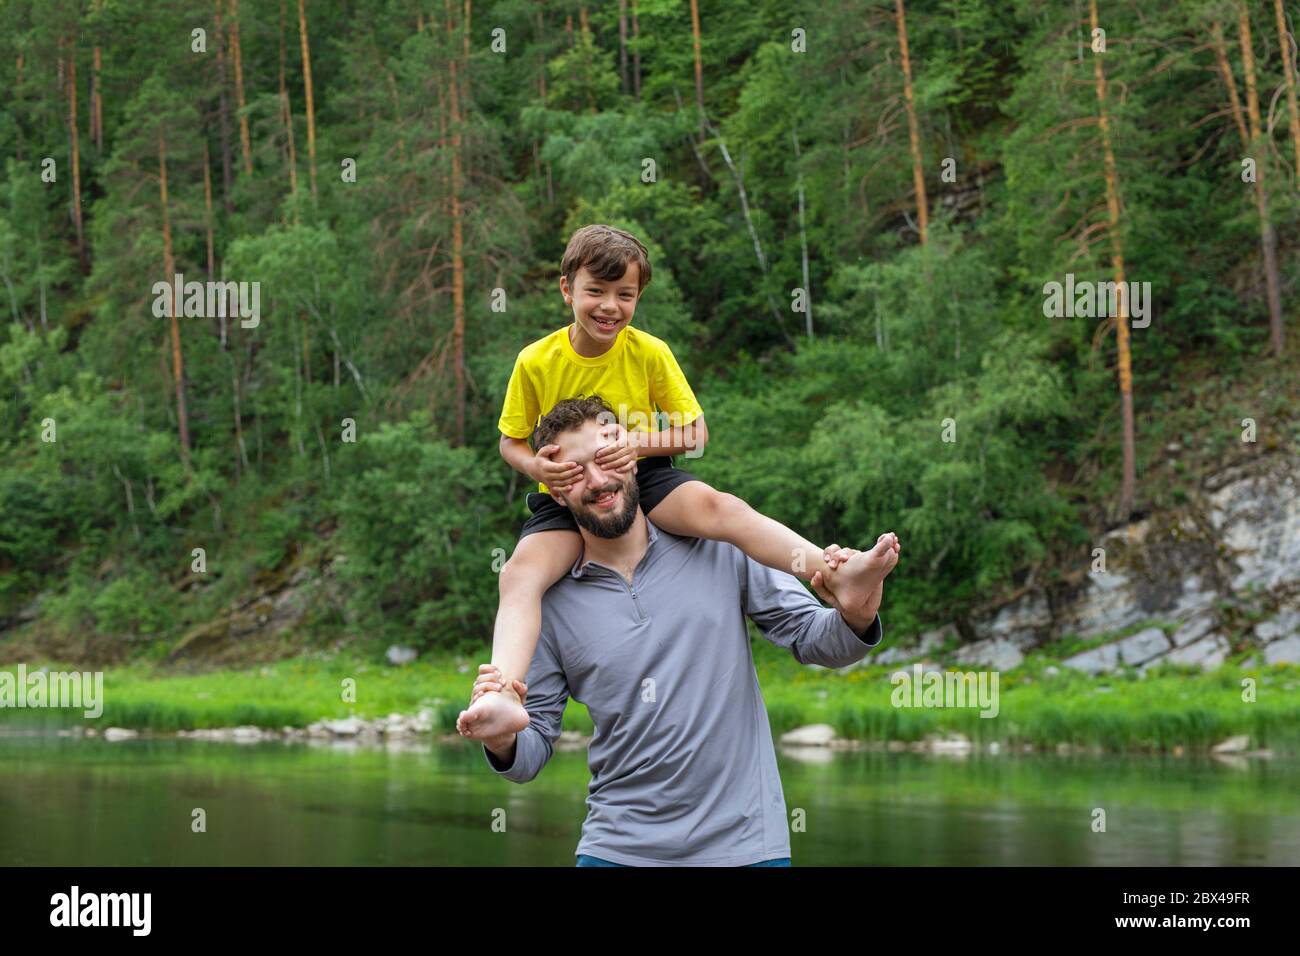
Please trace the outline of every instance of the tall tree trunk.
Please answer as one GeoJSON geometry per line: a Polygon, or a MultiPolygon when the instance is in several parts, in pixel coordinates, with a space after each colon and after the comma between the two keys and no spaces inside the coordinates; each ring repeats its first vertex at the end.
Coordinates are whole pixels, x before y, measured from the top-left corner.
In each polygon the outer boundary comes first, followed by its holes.
{"type": "Polygon", "coordinates": [[[468,103],[471,95],[469,68],[471,45],[472,0],[464,0],[464,24],[462,36],[463,67],[460,78],[460,95],[462,102],[468,103]]]}
{"type": "Polygon", "coordinates": [[[281,119],[286,134],[287,160],[291,195],[296,196],[298,190],[296,166],[296,153],[292,115],[286,83],[286,54],[284,34],[285,19],[284,0],[281,0],[280,7],[279,80],[279,95],[281,119]]]}
{"type": "MultiPolygon", "coordinates": [[[[15,100],[20,102],[24,76],[24,54],[20,51],[16,58],[16,73],[14,91],[15,100]]],[[[18,162],[22,163],[24,159],[22,124],[18,123],[15,130],[15,155],[18,162]]]]}
{"type": "Polygon", "coordinates": [[[1238,22],[1246,86],[1246,101],[1251,139],[1251,149],[1256,157],[1256,201],[1260,220],[1261,240],[1265,271],[1267,300],[1270,320],[1270,337],[1274,354],[1281,357],[1284,344],[1280,297],[1280,283],[1276,247],[1276,234],[1270,218],[1265,170],[1267,165],[1267,151],[1263,141],[1248,10],[1244,2],[1238,2],[1238,22]]]}
{"type": "Polygon", "coordinates": [[[79,137],[77,113],[76,42],[75,37],[69,40],[68,105],[68,121],[70,136],[70,145],[72,176],[72,211],[77,243],[79,265],[83,274],[88,272],[88,265],[81,197],[79,137]]]}
{"type": "Polygon", "coordinates": [[[914,187],[917,199],[918,228],[921,245],[928,245],[928,204],[925,186],[918,125],[913,95],[912,80],[904,4],[904,0],[896,0],[896,21],[904,85],[904,95],[912,160],[914,187]]]}
{"type": "MultiPolygon", "coordinates": [[[[1107,89],[1101,56],[1094,54],[1093,64],[1103,150],[1108,216],[1108,226],[1115,283],[1118,290],[1119,315],[1115,317],[1116,324],[1123,438],[1122,459],[1122,476],[1119,517],[1126,521],[1133,513],[1136,490],[1135,439],[1126,278],[1119,218],[1118,175],[1114,156],[1106,98],[1107,89]]],[[[1088,0],[1091,29],[1095,32],[1099,27],[1096,0],[1088,0]]]]}
{"type": "Polygon", "coordinates": [[[814,338],[813,313],[813,301],[810,280],[809,260],[805,219],[805,192],[800,161],[801,157],[797,129],[791,131],[795,157],[801,253],[802,279],[805,306],[806,332],[809,339],[814,338]]]}
{"type": "MultiPolygon", "coordinates": [[[[452,347],[455,390],[455,444],[462,447],[465,442],[465,422],[466,402],[464,356],[464,324],[465,320],[464,297],[463,227],[461,197],[461,135],[459,97],[456,60],[453,56],[449,61],[449,86],[451,145],[451,215],[452,219],[453,315],[452,347]]],[[[453,25],[449,16],[448,29],[452,29],[453,25]]]]}
{"type": "Polygon", "coordinates": [[[627,12],[627,0],[619,0],[619,54],[620,90],[625,96],[629,91],[628,61],[627,50],[628,27],[627,12]]]}
{"type": "MultiPolygon", "coordinates": [[[[742,174],[733,161],[724,139],[715,131],[720,152],[735,181],[743,217],[753,245],[757,260],[763,275],[765,286],[769,275],[769,264],[752,218],[742,174]]],[[[774,317],[776,324],[792,350],[797,346],[785,327],[782,314],[769,290],[764,292],[765,298],[774,317]]]]}
{"type": "Polygon", "coordinates": [[[1274,5],[1279,41],[1283,58],[1283,68],[1287,93],[1288,106],[1298,189],[1300,189],[1300,107],[1297,102],[1295,74],[1296,66],[1295,57],[1284,13],[1282,0],[1274,0],[1274,5]]]}
{"type": "Polygon", "coordinates": [[[693,42],[696,96],[697,106],[699,113],[699,134],[702,139],[705,132],[705,114],[702,69],[701,34],[698,4],[698,0],[690,0],[693,42]]]}
{"type": "MultiPolygon", "coordinates": [[[[539,93],[542,104],[545,105],[547,98],[546,71],[546,59],[543,51],[541,55],[538,75],[539,93]]],[[[546,193],[548,207],[553,205],[553,180],[551,164],[548,160],[545,164],[546,193]]],[[[542,50],[542,41],[544,33],[544,21],[541,6],[536,9],[537,36],[538,48],[542,50]]],[[[534,144],[534,156],[538,157],[540,145],[535,139],[534,144]]]]}
{"type": "MultiPolygon", "coordinates": [[[[191,468],[191,448],[188,419],[185,400],[184,367],[177,312],[179,304],[174,295],[169,311],[172,354],[172,367],[175,385],[178,425],[182,459],[187,473],[191,468]]],[[[160,125],[158,137],[160,202],[162,215],[164,272],[165,280],[174,283],[175,269],[172,241],[168,192],[167,161],[167,149],[164,129],[160,125]]]]}
{"type": "Polygon", "coordinates": [[[242,431],[242,415],[240,405],[240,383],[238,371],[233,356],[231,360],[232,372],[232,398],[237,452],[235,464],[236,468],[236,481],[240,478],[243,470],[247,470],[249,466],[247,451],[242,431]]]}
{"type": "MultiPolygon", "coordinates": [[[[210,155],[206,135],[203,139],[205,219],[207,262],[207,274],[209,282],[215,279],[215,245],[214,238],[212,180],[210,168],[210,155]]],[[[222,338],[224,346],[224,320],[222,338]]]]}
{"type": "MultiPolygon", "coordinates": [[[[92,50],[91,122],[91,136],[97,152],[102,154],[103,142],[103,123],[101,82],[102,60],[102,51],[97,39],[92,50]]],[[[93,9],[96,17],[99,13],[102,5],[102,0],[94,0],[93,9]]],[[[97,37],[99,25],[97,23],[97,37]]]]}
{"type": "Polygon", "coordinates": [[[223,0],[215,0],[215,20],[216,62],[218,86],[219,128],[222,159],[223,191],[223,203],[228,215],[233,212],[233,166],[230,136],[229,107],[225,58],[225,40],[223,24],[223,0]]]}
{"type": "Polygon", "coordinates": [[[637,10],[637,0],[631,0],[632,34],[634,45],[632,56],[633,62],[633,94],[639,102],[641,94],[641,67],[638,40],[639,42],[639,24],[637,10]]]}
{"type": "Polygon", "coordinates": [[[237,109],[239,114],[240,140],[244,171],[246,175],[252,176],[251,141],[248,118],[245,111],[247,106],[242,65],[241,40],[241,32],[238,5],[238,0],[230,0],[231,47],[233,60],[237,109]]]}
{"type": "Polygon", "coordinates": [[[314,119],[314,104],[307,25],[305,10],[305,0],[298,0],[299,26],[303,60],[302,65],[305,93],[305,104],[307,124],[309,179],[313,201],[317,200],[316,169],[316,143],[314,119]]]}
{"type": "Polygon", "coordinates": [[[1236,125],[1243,150],[1249,150],[1250,139],[1241,105],[1233,72],[1226,51],[1226,45],[1220,23],[1215,20],[1211,26],[1212,45],[1216,55],[1216,60],[1228,94],[1232,112],[1232,117],[1236,125]]]}

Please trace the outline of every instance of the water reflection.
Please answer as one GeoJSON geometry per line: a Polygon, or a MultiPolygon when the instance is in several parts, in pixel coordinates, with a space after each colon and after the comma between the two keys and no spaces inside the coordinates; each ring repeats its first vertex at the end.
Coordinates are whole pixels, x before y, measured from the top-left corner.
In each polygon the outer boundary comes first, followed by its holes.
{"type": "MultiPolygon", "coordinates": [[[[0,865],[571,865],[585,806],[588,777],[584,752],[558,752],[538,779],[522,787],[496,779],[471,745],[408,745],[392,749],[275,743],[233,744],[168,738],[115,741],[7,734],[0,736],[0,865]],[[196,807],[206,811],[206,832],[194,833],[191,824],[196,807]],[[505,833],[492,830],[504,811],[505,833]]],[[[1197,758],[971,755],[960,760],[909,753],[828,752],[779,757],[788,810],[801,821],[791,836],[795,865],[1293,865],[1300,856],[1300,764],[1289,759],[1221,761],[1197,758]],[[1105,810],[1105,833],[1093,830],[1097,809],[1105,810]]]]}

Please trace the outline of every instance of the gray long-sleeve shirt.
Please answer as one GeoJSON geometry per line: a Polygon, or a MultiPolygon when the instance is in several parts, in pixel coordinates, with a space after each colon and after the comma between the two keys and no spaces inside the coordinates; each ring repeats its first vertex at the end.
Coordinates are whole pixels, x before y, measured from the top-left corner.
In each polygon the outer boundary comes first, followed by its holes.
{"type": "Polygon", "coordinates": [[[618,572],[582,558],[543,598],[540,640],[526,679],[530,725],[518,734],[513,761],[507,766],[485,749],[489,764],[505,778],[522,784],[534,778],[550,758],[568,696],[587,705],[595,727],[588,753],[591,775],[587,815],[576,852],[630,865],[743,865],[791,855],[786,810],[769,723],[754,667],[744,616],[749,615],[772,643],[789,649],[799,663],[838,667],[860,660],[882,637],[879,617],[860,639],[835,609],[822,607],[792,575],[768,569],[727,543],[675,536],[657,529],[647,520],[649,545],[629,584],[618,572]]]}

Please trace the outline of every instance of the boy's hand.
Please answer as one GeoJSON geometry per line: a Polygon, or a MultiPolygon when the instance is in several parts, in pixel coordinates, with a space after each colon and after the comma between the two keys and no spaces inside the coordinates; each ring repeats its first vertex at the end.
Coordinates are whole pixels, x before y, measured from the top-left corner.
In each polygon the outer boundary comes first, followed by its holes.
{"type": "Polygon", "coordinates": [[[606,443],[597,452],[595,458],[597,464],[604,470],[616,471],[621,474],[627,474],[637,459],[637,450],[636,439],[626,431],[620,423],[611,423],[602,427],[599,432],[601,440],[606,443]]]}
{"type": "Polygon", "coordinates": [[[530,477],[546,485],[549,489],[559,492],[567,491],[580,479],[582,471],[579,465],[573,461],[561,462],[554,461],[552,456],[558,453],[561,448],[556,444],[548,444],[537,451],[533,459],[530,477]]]}

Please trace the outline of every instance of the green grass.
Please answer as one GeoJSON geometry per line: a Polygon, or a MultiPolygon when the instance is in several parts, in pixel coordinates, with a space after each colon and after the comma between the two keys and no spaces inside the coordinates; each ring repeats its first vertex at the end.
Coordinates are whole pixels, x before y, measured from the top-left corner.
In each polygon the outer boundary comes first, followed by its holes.
{"type": "MultiPolygon", "coordinates": [[[[892,705],[890,675],[900,668],[874,665],[846,674],[802,665],[761,639],[754,646],[756,664],[774,735],[809,723],[829,723],[844,737],[870,741],[918,741],[931,734],[960,733],[975,741],[1049,748],[1062,743],[1114,751],[1203,750],[1231,735],[1248,734],[1253,747],[1268,747],[1281,753],[1300,752],[1300,667],[1247,668],[1231,663],[1214,672],[1164,670],[1141,677],[1132,672],[1094,678],[1064,668],[1052,676],[1048,658],[1035,654],[1022,668],[999,675],[999,716],[985,720],[976,709],[897,708],[892,705]],[[1257,702],[1241,700],[1241,681],[1248,676],[1257,681],[1257,702]]],[[[432,708],[436,730],[449,734],[467,698],[476,662],[447,656],[396,667],[344,658],[303,658],[241,670],[216,670],[203,673],[168,673],[142,662],[105,671],[104,712],[94,725],[169,731],[250,724],[275,729],[348,716],[371,718],[432,708]],[[344,702],[341,692],[348,677],[356,682],[356,703],[344,702]]],[[[593,725],[585,707],[571,700],[563,727],[590,735],[593,725]]],[[[0,711],[0,719],[71,720],[73,711],[0,711]]],[[[74,669],[51,662],[51,670],[74,669]]]]}

